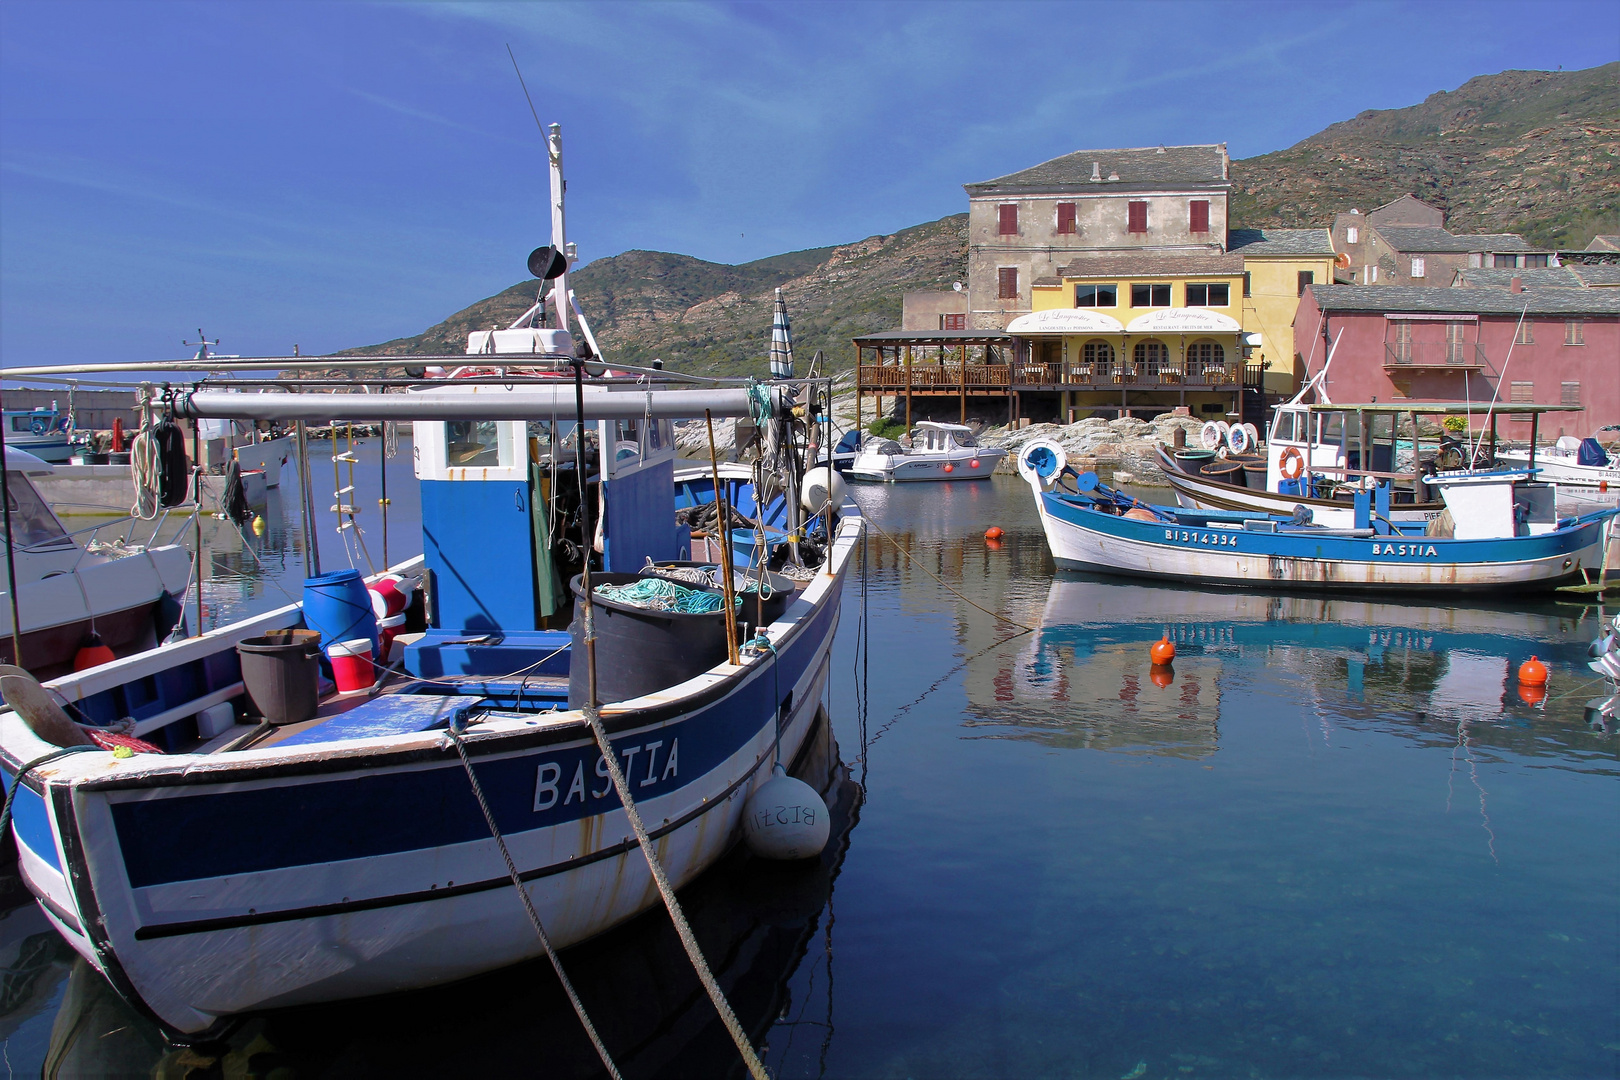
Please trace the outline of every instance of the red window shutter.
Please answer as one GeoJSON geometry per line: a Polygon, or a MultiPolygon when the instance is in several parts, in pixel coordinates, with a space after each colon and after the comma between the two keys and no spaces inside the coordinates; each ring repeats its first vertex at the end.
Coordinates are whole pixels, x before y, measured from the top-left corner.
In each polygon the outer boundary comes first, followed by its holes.
{"type": "Polygon", "coordinates": [[[960,331],[966,329],[965,322],[966,317],[964,313],[945,314],[943,330],[952,331],[960,331]]]}
{"type": "Polygon", "coordinates": [[[1148,204],[1144,201],[1133,201],[1128,204],[1128,233],[1147,233],[1147,212],[1148,204]]]}
{"type": "Polygon", "coordinates": [[[999,299],[1016,299],[1018,295],[1018,270],[1012,266],[998,269],[999,299]]]}
{"type": "Polygon", "coordinates": [[[1072,203],[1060,203],[1057,207],[1057,230],[1059,234],[1073,234],[1077,233],[1076,220],[1076,205],[1072,203]]]}
{"type": "Polygon", "coordinates": [[[1018,220],[1018,204],[1001,204],[999,208],[999,234],[1004,235],[1017,235],[1019,231],[1018,220]]]}
{"type": "Polygon", "coordinates": [[[1190,221],[1189,228],[1191,233],[1209,233],[1209,202],[1205,200],[1190,201],[1190,221]]]}

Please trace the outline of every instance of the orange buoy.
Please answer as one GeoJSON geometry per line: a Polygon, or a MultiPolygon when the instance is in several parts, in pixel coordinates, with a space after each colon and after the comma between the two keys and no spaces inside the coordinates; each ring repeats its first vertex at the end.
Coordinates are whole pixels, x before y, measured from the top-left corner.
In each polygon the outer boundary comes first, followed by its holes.
{"type": "Polygon", "coordinates": [[[1533,706],[1541,704],[1546,697],[1547,692],[1545,686],[1539,685],[1529,685],[1521,683],[1518,688],[1518,696],[1527,704],[1533,706]]]}
{"type": "Polygon", "coordinates": [[[947,462],[943,467],[943,471],[946,473],[950,473],[954,471],[954,464],[947,462]]]}
{"type": "Polygon", "coordinates": [[[1001,541],[993,538],[987,538],[985,542],[987,549],[994,551],[1001,549],[1002,545],[1001,541]]]}
{"type": "Polygon", "coordinates": [[[1548,668],[1533,655],[1530,659],[1521,664],[1518,670],[1518,680],[1521,685],[1526,686],[1544,687],[1548,680],[1548,668]]]}
{"type": "Polygon", "coordinates": [[[970,460],[970,467],[976,470],[980,468],[981,464],[979,459],[975,458],[970,460]]]}
{"type": "Polygon", "coordinates": [[[74,671],[80,671],[116,660],[116,655],[103,641],[98,633],[92,632],[86,635],[75,655],[73,666],[74,671]]]}
{"type": "Polygon", "coordinates": [[[997,526],[993,526],[986,530],[984,535],[987,540],[1000,540],[1004,534],[1003,530],[997,526]]]}
{"type": "Polygon", "coordinates": [[[1170,665],[1161,665],[1155,664],[1150,669],[1150,681],[1156,686],[1163,688],[1170,686],[1174,680],[1174,671],[1170,665]]]}
{"type": "Polygon", "coordinates": [[[1152,645],[1150,652],[1151,661],[1155,665],[1169,665],[1174,658],[1176,652],[1174,644],[1168,641],[1167,635],[1152,645]]]}
{"type": "Polygon", "coordinates": [[[1608,490],[1608,480],[1600,480],[1598,486],[1598,491],[1605,494],[1608,490]]]}

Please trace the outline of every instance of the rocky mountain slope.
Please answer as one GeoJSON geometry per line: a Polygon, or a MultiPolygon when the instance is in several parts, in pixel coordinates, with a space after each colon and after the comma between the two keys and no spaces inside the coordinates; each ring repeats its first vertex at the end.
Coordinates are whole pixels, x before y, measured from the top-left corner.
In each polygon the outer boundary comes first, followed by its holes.
{"type": "Polygon", "coordinates": [[[1283,151],[1233,162],[1234,197],[1232,211],[1237,224],[1250,227],[1330,224],[1334,213],[1356,206],[1365,212],[1408,192],[1448,212],[1448,227],[1455,232],[1518,232],[1540,247],[1584,247],[1593,234],[1620,230],[1620,62],[1575,72],[1510,71],[1474,78],[1453,92],[1437,92],[1418,105],[1400,109],[1362,112],[1283,151]]]}
{"type": "MultiPolygon", "coordinates": [[[[1537,245],[1583,247],[1594,233],[1620,233],[1620,62],[1578,72],[1507,72],[1478,78],[1409,108],[1365,112],[1283,151],[1234,162],[1233,227],[1327,225],[1342,208],[1369,210],[1408,191],[1447,210],[1454,232],[1520,232],[1537,245]]],[[[729,266],[669,253],[634,251],[588,263],[570,279],[605,351],[622,363],[645,364],[657,356],[676,369],[732,375],[765,373],[774,290],[781,286],[788,302],[801,372],[818,348],[837,369],[853,364],[852,335],[898,327],[904,291],[945,288],[966,274],[966,214],[959,214],[883,236],[729,266]]],[[[508,325],[533,302],[537,282],[527,281],[472,305],[421,334],[351,351],[351,356],[461,353],[468,331],[508,325]]]]}

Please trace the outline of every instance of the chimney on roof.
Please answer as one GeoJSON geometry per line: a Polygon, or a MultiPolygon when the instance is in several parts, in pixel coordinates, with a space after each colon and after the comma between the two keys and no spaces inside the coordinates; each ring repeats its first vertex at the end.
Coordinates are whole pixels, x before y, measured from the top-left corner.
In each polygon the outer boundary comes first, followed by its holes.
{"type": "Polygon", "coordinates": [[[1510,292],[1517,294],[1522,293],[1524,289],[1522,278],[1515,276],[1510,279],[1510,292]]]}
{"type": "Polygon", "coordinates": [[[1166,149],[1164,145],[1160,144],[1157,149],[1156,153],[1162,154],[1166,153],[1166,149]]]}
{"type": "Polygon", "coordinates": [[[1100,162],[1094,161],[1092,170],[1091,179],[1092,182],[1101,182],[1102,178],[1100,170],[1100,162]]]}
{"type": "Polygon", "coordinates": [[[1120,179],[1116,172],[1110,172],[1107,180],[1116,182],[1120,179]]]}

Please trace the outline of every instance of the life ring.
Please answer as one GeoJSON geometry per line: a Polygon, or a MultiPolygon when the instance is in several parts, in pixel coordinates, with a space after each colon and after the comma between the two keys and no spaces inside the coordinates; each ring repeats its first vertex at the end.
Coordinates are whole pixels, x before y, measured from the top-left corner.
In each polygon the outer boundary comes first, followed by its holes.
{"type": "Polygon", "coordinates": [[[65,433],[69,431],[72,425],[72,417],[64,416],[57,421],[56,427],[59,432],[65,433]]]}
{"type": "Polygon", "coordinates": [[[1253,444],[1250,439],[1249,433],[1244,426],[1233,425],[1227,433],[1227,445],[1232,454],[1243,454],[1253,449],[1253,444]]]}
{"type": "Polygon", "coordinates": [[[1279,467],[1282,477],[1288,480],[1296,480],[1301,476],[1304,470],[1304,458],[1298,449],[1294,447],[1286,447],[1282,453],[1279,467]]]}
{"type": "Polygon", "coordinates": [[[1221,445],[1224,439],[1218,424],[1213,421],[1207,421],[1200,430],[1199,438],[1200,444],[1204,450],[1214,451],[1221,445]]]}
{"type": "Polygon", "coordinates": [[[36,417],[30,421],[30,430],[32,434],[37,436],[46,434],[49,429],[49,422],[42,417],[36,417]]]}

